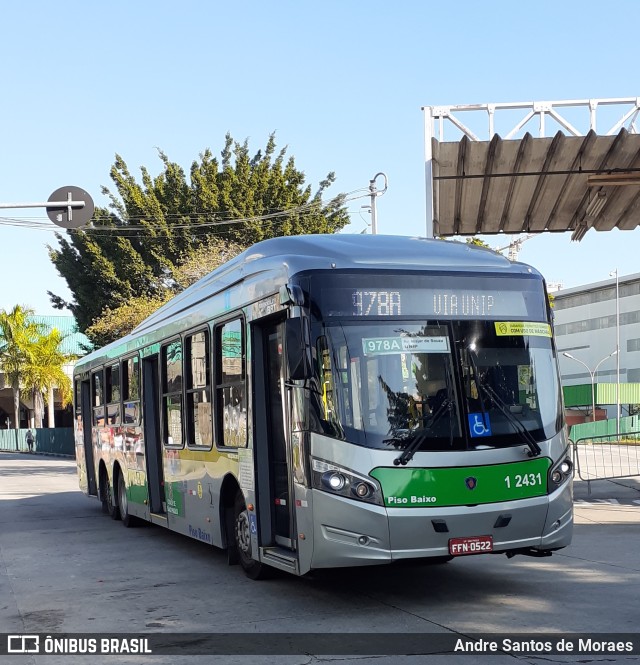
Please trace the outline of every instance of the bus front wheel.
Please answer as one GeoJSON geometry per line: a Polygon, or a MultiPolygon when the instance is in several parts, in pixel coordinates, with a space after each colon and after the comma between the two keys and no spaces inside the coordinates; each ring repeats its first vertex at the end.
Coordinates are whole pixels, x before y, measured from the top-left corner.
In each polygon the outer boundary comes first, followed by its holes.
{"type": "Polygon", "coordinates": [[[251,529],[250,519],[242,493],[238,492],[235,499],[234,508],[234,545],[236,549],[238,560],[246,575],[251,579],[257,580],[267,578],[269,571],[268,567],[257,561],[252,558],[251,529]]]}

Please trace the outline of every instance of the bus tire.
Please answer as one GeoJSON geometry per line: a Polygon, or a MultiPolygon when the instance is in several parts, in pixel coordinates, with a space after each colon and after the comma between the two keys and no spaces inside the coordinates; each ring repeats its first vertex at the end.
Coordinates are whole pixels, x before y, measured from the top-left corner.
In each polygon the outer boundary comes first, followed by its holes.
{"type": "Polygon", "coordinates": [[[102,493],[103,498],[102,499],[103,511],[107,514],[114,520],[120,519],[120,512],[114,497],[114,491],[113,486],[106,472],[104,474],[104,483],[102,493]]]}
{"type": "Polygon", "coordinates": [[[137,526],[138,522],[137,518],[131,515],[128,510],[128,499],[126,489],[126,484],[124,478],[124,476],[121,472],[118,476],[118,502],[120,515],[123,525],[127,528],[137,526]]]}
{"type": "Polygon", "coordinates": [[[236,549],[238,560],[244,572],[250,579],[257,580],[268,577],[270,570],[267,566],[253,559],[251,555],[251,540],[250,521],[249,516],[242,493],[239,490],[236,495],[234,506],[233,535],[233,546],[236,549]]]}

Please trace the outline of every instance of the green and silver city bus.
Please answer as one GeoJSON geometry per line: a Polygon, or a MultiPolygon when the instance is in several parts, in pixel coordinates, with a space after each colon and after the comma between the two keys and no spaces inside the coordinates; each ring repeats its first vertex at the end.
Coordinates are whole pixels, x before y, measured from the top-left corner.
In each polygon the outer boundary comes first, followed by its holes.
{"type": "Polygon", "coordinates": [[[175,297],[122,339],[84,357],[75,368],[76,451],[81,489],[101,500],[105,512],[129,526],[143,519],[228,551],[230,563],[238,562],[255,579],[273,567],[301,575],[313,569],[384,563],[416,558],[440,562],[462,555],[492,553],[546,556],[570,543],[572,528],[572,469],[565,430],[550,308],[542,276],[530,266],[511,262],[495,252],[459,243],[392,236],[319,235],[277,238],[258,243],[175,297]]]}

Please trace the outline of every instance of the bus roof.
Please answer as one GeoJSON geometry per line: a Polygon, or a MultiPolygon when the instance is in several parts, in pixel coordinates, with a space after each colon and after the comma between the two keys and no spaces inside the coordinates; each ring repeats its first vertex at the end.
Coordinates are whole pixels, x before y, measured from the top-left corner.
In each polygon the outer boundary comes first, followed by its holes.
{"type": "Polygon", "coordinates": [[[290,275],[308,269],[349,268],[414,269],[442,269],[459,270],[480,269],[505,270],[515,265],[493,250],[466,243],[404,236],[380,235],[319,234],[315,235],[286,236],[274,238],[257,243],[228,263],[203,279],[215,278],[216,273],[224,270],[226,266],[246,264],[259,259],[276,259],[290,265],[290,275]]]}
{"type": "Polygon", "coordinates": [[[90,361],[97,355],[101,356],[121,343],[141,336],[167,321],[189,312],[194,305],[250,277],[276,270],[282,271],[288,278],[298,273],[311,270],[352,269],[392,270],[401,271],[427,270],[519,274],[540,274],[525,264],[512,262],[493,250],[466,243],[404,236],[328,234],[277,237],[257,243],[204,277],[177,295],[142,322],[130,335],[86,357],[90,361]]]}

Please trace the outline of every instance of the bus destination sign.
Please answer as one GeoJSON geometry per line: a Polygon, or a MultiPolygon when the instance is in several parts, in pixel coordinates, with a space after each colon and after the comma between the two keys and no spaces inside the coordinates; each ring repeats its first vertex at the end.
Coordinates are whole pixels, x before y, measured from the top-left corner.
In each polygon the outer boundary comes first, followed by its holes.
{"type": "Polygon", "coordinates": [[[349,289],[332,289],[329,301],[332,305],[342,304],[328,313],[332,316],[345,315],[364,317],[374,316],[379,317],[388,316],[392,317],[422,315],[431,318],[475,319],[526,318],[533,316],[533,312],[529,312],[524,292],[505,290],[442,289],[405,289],[391,290],[349,289]]]}

